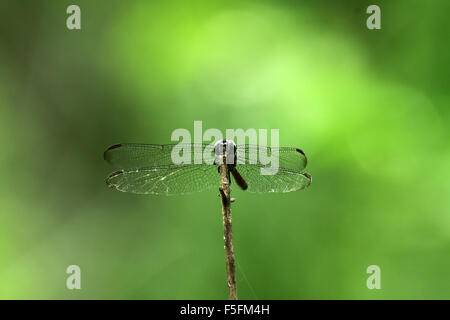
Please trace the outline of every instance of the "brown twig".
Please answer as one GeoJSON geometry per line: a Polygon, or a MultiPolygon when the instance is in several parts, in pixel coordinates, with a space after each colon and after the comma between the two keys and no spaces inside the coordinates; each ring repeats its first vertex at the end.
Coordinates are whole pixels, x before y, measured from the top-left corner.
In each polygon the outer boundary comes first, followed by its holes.
{"type": "Polygon", "coordinates": [[[222,210],[224,234],[224,245],[226,257],[227,282],[228,284],[228,298],[231,300],[236,300],[237,298],[236,282],[235,271],[235,263],[233,242],[232,233],[232,226],[231,203],[230,192],[231,194],[229,176],[225,156],[223,156],[223,161],[219,168],[220,172],[220,185],[219,189],[222,201],[222,210]]]}

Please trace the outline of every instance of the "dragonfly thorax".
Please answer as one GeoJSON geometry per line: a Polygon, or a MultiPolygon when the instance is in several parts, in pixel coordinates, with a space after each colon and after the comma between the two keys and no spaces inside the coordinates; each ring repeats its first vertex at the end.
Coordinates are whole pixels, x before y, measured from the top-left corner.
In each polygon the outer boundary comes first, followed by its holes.
{"type": "Polygon", "coordinates": [[[216,143],[214,147],[215,155],[215,164],[221,164],[223,161],[223,156],[227,157],[226,158],[226,163],[229,164],[236,164],[236,147],[235,143],[231,140],[221,140],[217,142],[216,143]]]}

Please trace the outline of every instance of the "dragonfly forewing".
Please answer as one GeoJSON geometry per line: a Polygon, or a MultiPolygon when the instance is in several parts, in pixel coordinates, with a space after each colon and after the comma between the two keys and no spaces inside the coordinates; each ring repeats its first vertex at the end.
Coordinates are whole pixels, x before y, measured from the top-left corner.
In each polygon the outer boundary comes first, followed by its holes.
{"type": "Polygon", "coordinates": [[[254,145],[242,145],[237,147],[237,164],[252,164],[263,165],[274,164],[274,161],[277,162],[279,167],[282,168],[303,172],[307,165],[307,159],[305,154],[301,149],[286,147],[270,147],[254,145]]]}
{"type": "MultiPolygon", "coordinates": [[[[194,163],[194,157],[200,157],[204,155],[204,151],[208,144],[141,144],[125,143],[111,146],[104,152],[104,159],[112,165],[123,168],[130,168],[156,166],[176,164],[172,158],[174,149],[176,154],[187,152],[186,159],[191,159],[185,164],[194,163]]],[[[210,153],[213,154],[213,148],[210,148],[210,153]]]]}

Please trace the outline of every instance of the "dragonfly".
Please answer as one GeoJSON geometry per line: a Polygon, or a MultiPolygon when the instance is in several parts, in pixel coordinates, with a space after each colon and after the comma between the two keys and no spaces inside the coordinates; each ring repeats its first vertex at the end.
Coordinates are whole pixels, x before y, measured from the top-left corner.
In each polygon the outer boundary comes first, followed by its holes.
{"type": "Polygon", "coordinates": [[[219,186],[220,177],[218,168],[220,156],[226,155],[227,171],[230,183],[230,172],[236,185],[247,192],[254,193],[282,193],[305,189],[310,185],[312,180],[311,175],[305,172],[307,161],[305,153],[300,148],[282,147],[270,147],[255,145],[237,145],[231,140],[218,140],[212,149],[211,144],[180,143],[176,144],[142,144],[128,143],[111,145],[104,153],[104,158],[108,163],[120,169],[108,175],[106,182],[109,187],[125,192],[140,194],[169,195],[179,195],[211,190],[219,186]],[[180,150],[187,153],[187,159],[194,159],[200,150],[201,154],[211,151],[212,161],[193,162],[176,164],[173,160],[173,154],[180,150]],[[273,174],[262,174],[262,169],[268,166],[257,156],[261,154],[272,155],[278,155],[278,170],[273,174]]]}

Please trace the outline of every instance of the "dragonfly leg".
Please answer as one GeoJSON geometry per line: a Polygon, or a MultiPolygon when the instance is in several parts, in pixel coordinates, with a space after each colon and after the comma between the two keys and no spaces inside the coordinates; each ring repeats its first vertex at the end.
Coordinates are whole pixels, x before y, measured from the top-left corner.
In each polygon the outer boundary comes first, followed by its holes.
{"type": "MultiPolygon", "coordinates": [[[[233,168],[230,168],[228,165],[227,172],[228,183],[231,185],[231,181],[230,172],[231,170],[232,172],[233,168]]],[[[218,172],[220,175],[220,166],[218,166],[218,172]]]]}

